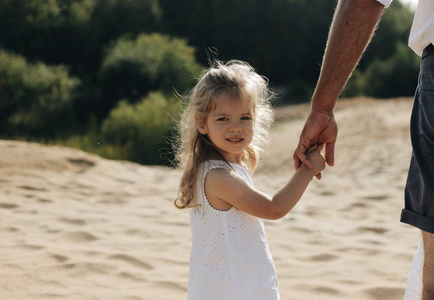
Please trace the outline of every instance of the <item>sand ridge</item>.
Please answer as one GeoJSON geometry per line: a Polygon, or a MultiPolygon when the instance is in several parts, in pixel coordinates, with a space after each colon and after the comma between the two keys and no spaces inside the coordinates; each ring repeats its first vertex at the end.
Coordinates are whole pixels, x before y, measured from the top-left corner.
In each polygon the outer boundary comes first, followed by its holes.
{"type": "MultiPolygon", "coordinates": [[[[191,239],[188,210],[176,210],[173,204],[180,172],[166,167],[145,166],[123,161],[112,161],[74,149],[23,142],[1,140],[0,145],[0,294],[0,299],[132,299],[156,300],[186,299],[189,251],[191,239]]],[[[339,129],[339,138],[336,148],[336,166],[325,170],[322,180],[313,182],[299,204],[282,220],[264,222],[278,273],[281,299],[402,299],[412,257],[418,245],[420,234],[415,228],[399,223],[399,217],[403,202],[403,191],[411,152],[408,126],[412,103],[410,98],[382,101],[370,99],[352,99],[338,102],[336,113],[339,129]]],[[[292,174],[292,155],[308,109],[307,104],[276,109],[278,121],[273,130],[271,145],[253,178],[257,188],[269,194],[276,192],[292,174]]]]}

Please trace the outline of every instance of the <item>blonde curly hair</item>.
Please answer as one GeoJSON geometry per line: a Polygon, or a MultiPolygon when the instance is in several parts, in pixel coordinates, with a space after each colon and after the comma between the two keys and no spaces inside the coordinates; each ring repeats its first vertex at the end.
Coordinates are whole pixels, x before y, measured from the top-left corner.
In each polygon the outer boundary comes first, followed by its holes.
{"type": "Polygon", "coordinates": [[[232,60],[225,63],[215,60],[210,68],[205,71],[187,98],[188,104],[182,115],[181,120],[178,124],[179,138],[175,144],[176,162],[179,169],[183,170],[177,198],[174,202],[177,208],[195,207],[196,189],[196,184],[198,176],[199,166],[213,154],[223,157],[206,135],[202,135],[197,128],[197,122],[205,122],[208,116],[216,106],[216,99],[222,95],[227,95],[241,99],[254,107],[254,133],[252,141],[243,154],[243,160],[249,165],[252,172],[256,169],[259,158],[268,142],[269,130],[274,120],[274,115],[269,101],[273,95],[268,86],[268,80],[256,73],[253,67],[244,61],[232,60]]]}

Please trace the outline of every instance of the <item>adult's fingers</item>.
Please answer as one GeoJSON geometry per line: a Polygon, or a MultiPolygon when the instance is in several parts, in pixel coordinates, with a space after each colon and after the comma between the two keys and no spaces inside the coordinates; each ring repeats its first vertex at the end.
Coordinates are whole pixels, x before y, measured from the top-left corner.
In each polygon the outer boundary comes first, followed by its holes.
{"type": "Polygon", "coordinates": [[[297,152],[297,148],[294,152],[293,157],[293,161],[294,169],[296,170],[302,165],[302,161],[299,158],[297,152]]]}
{"type": "Polygon", "coordinates": [[[331,142],[331,143],[326,144],[325,151],[325,159],[328,165],[330,166],[334,166],[334,158],[335,142],[331,142]]]}
{"type": "Polygon", "coordinates": [[[301,144],[298,144],[298,146],[294,154],[294,165],[295,169],[298,169],[301,165],[302,163],[306,165],[309,169],[312,169],[313,168],[312,164],[307,157],[306,152],[307,151],[306,147],[301,144]]]}
{"type": "MultiPolygon", "coordinates": [[[[316,144],[316,146],[313,151],[316,151],[320,153],[324,147],[324,144],[316,144]]],[[[319,180],[321,180],[322,176],[321,172],[315,175],[315,177],[319,180]]]]}
{"type": "Polygon", "coordinates": [[[318,152],[321,152],[324,147],[324,144],[320,143],[318,144],[313,145],[316,147],[313,147],[313,146],[308,150],[312,150],[310,151],[308,151],[308,153],[314,150],[318,152]]]}
{"type": "Polygon", "coordinates": [[[318,144],[314,144],[309,147],[309,148],[306,152],[306,153],[310,153],[314,151],[314,150],[318,148],[318,144]]]}

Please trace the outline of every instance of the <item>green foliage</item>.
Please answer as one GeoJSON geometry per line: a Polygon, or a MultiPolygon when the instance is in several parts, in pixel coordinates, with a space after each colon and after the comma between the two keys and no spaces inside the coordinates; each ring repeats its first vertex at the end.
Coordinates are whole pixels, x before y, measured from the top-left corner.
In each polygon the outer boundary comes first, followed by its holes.
{"type": "Polygon", "coordinates": [[[377,30],[367,50],[358,67],[361,70],[365,70],[369,65],[375,61],[389,59],[395,52],[399,44],[407,43],[413,18],[414,13],[405,7],[398,1],[393,1],[391,6],[385,10],[377,30]]]}
{"type": "Polygon", "coordinates": [[[107,113],[115,104],[120,99],[125,99],[132,103],[134,103],[149,92],[153,90],[159,90],[169,93],[173,93],[173,88],[182,92],[191,89],[195,82],[194,74],[198,73],[200,67],[196,62],[194,56],[194,48],[187,46],[186,41],[158,34],[143,34],[134,39],[130,39],[126,37],[122,38],[115,42],[109,50],[104,60],[101,70],[102,94],[103,103],[101,111],[107,113]]]}
{"type": "Polygon", "coordinates": [[[355,72],[343,94],[344,97],[358,96],[361,95],[365,96],[387,98],[403,96],[410,96],[414,94],[417,84],[417,80],[419,69],[419,57],[405,44],[398,44],[395,54],[385,60],[377,60],[370,64],[364,72],[359,71],[355,72]]]}
{"type": "MultiPolygon", "coordinates": [[[[78,30],[85,25],[89,19],[93,4],[93,0],[70,1],[50,0],[46,1],[30,0],[0,0],[0,27],[2,34],[0,37],[0,46],[5,49],[25,55],[29,60],[42,60],[53,65],[60,62],[67,63],[71,61],[65,61],[66,55],[71,53],[63,46],[71,46],[71,40],[77,36],[73,34],[77,29],[79,34],[83,34],[83,30],[78,30]]],[[[77,44],[77,48],[82,46],[77,44]]]]}
{"type": "Polygon", "coordinates": [[[70,110],[72,100],[71,96],[73,91],[81,83],[78,79],[69,77],[66,66],[48,66],[42,63],[32,64],[28,63],[23,57],[0,50],[0,129],[3,136],[21,135],[52,136],[66,129],[61,127],[65,126],[70,127],[69,121],[73,121],[73,115],[70,110]]]}
{"type": "Polygon", "coordinates": [[[98,28],[99,32],[98,36],[102,36],[103,40],[114,40],[127,33],[135,35],[145,32],[157,31],[161,21],[161,11],[157,0],[98,0],[95,1],[94,10],[92,16],[92,25],[98,28]]]}
{"type": "Polygon", "coordinates": [[[413,13],[398,1],[394,1],[392,5],[386,10],[378,29],[369,47],[352,77],[349,81],[346,88],[342,94],[343,97],[365,96],[387,98],[402,96],[413,96],[417,85],[417,76],[419,69],[419,57],[407,46],[407,42],[413,17],[413,13]]]}
{"type": "Polygon", "coordinates": [[[0,48],[24,55],[29,61],[40,61],[50,64],[69,64],[72,73],[87,80],[95,82],[103,55],[103,50],[110,41],[114,40],[127,33],[136,35],[143,32],[157,31],[160,21],[160,10],[157,0],[51,0],[44,1],[36,0],[0,0],[0,48]]]}
{"type": "Polygon", "coordinates": [[[121,101],[104,122],[101,130],[103,141],[110,144],[119,146],[123,148],[125,152],[125,157],[137,162],[147,164],[155,164],[160,163],[165,159],[170,157],[170,137],[176,117],[179,113],[181,108],[179,101],[176,99],[167,99],[161,92],[155,92],[150,94],[135,105],[128,104],[127,101],[121,101]]]}
{"type": "MultiPolygon", "coordinates": [[[[311,92],[318,75],[323,52],[336,1],[322,0],[309,1],[301,0],[275,0],[271,1],[257,0],[223,0],[215,1],[193,0],[188,1],[168,0],[160,0],[165,29],[169,34],[187,38],[191,44],[199,50],[205,47],[216,47],[220,53],[220,59],[227,60],[234,58],[245,60],[252,64],[262,74],[268,77],[273,85],[284,85],[289,87],[293,96],[305,96],[311,92]]],[[[198,61],[202,63],[204,56],[203,51],[198,51],[198,61]]]]}

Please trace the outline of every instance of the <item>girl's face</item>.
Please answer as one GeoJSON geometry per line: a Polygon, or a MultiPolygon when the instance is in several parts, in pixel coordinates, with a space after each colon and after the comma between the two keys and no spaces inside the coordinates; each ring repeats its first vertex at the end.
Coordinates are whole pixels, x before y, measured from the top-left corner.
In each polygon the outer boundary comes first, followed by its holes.
{"type": "Polygon", "coordinates": [[[253,137],[254,115],[254,110],[248,101],[243,101],[227,95],[222,95],[215,99],[216,103],[215,109],[211,111],[204,123],[198,124],[198,129],[201,134],[207,134],[210,139],[218,149],[225,159],[229,162],[241,164],[243,156],[243,151],[251,142],[253,137]]]}

